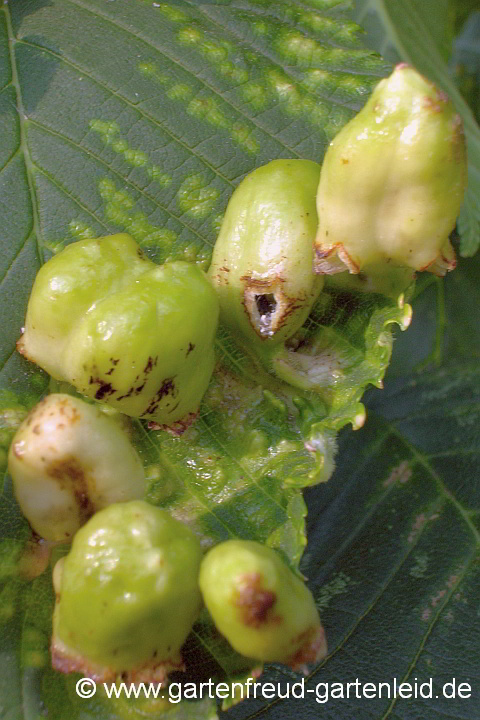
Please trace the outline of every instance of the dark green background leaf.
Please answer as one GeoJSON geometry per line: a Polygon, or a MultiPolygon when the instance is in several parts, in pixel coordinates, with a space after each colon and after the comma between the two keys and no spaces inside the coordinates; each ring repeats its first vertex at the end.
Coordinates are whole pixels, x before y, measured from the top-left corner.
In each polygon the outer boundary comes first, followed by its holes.
{"type": "MultiPolygon", "coordinates": [[[[350,5],[333,0],[304,0],[295,4],[265,0],[153,3],[142,0],[12,0],[0,10],[0,152],[1,286],[3,330],[0,340],[1,464],[13,432],[28,408],[48,389],[48,377],[19,358],[15,348],[33,278],[41,262],[72,240],[126,229],[155,261],[181,257],[207,267],[221,216],[233,189],[247,172],[275,157],[322,158],[326,144],[361,105],[389,66],[364,48],[347,14],[350,5]]],[[[321,681],[386,680],[418,672],[441,681],[446,671],[466,682],[479,671],[463,646],[474,647],[475,599],[478,504],[474,483],[477,455],[478,378],[473,362],[460,373],[454,359],[471,360],[475,350],[471,311],[478,275],[471,265],[449,277],[445,285],[421,280],[413,328],[399,340],[388,391],[374,396],[367,426],[354,434],[349,428],[340,433],[337,471],[329,483],[309,490],[309,544],[302,566],[315,593],[328,635],[331,656],[308,680],[308,688],[321,681]],[[440,365],[435,373],[411,374],[422,360],[440,365]],[[439,401],[444,432],[437,434],[439,401]],[[453,469],[460,464],[462,483],[453,469]]],[[[207,544],[231,535],[261,539],[276,547],[294,567],[304,550],[304,501],[298,488],[307,484],[318,460],[304,448],[304,440],[321,419],[320,433],[339,429],[358,408],[363,384],[346,393],[337,418],[327,404],[302,395],[302,412],[292,412],[292,391],[262,375],[230,338],[219,337],[221,363],[205,401],[202,415],[185,442],[134,424],[132,432],[149,471],[149,500],[166,506],[197,529],[207,544]]],[[[77,699],[74,680],[47,669],[52,591],[48,572],[29,582],[16,572],[29,532],[16,507],[7,476],[1,501],[3,542],[0,546],[1,656],[0,702],[2,718],[36,720],[46,712],[52,720],[160,716],[161,710],[77,699]]],[[[389,342],[383,357],[366,353],[364,337],[373,315],[399,313],[383,299],[340,302],[333,292],[328,312],[317,311],[316,321],[345,336],[360,364],[351,368],[366,381],[379,380],[389,359],[389,342]]],[[[319,706],[311,693],[305,701],[250,701],[230,710],[231,717],[270,716],[385,717],[389,703],[352,700],[319,706]]],[[[244,661],[226,648],[203,616],[186,648],[190,677],[230,675],[248,669],[244,661]]],[[[390,717],[436,717],[454,706],[397,702],[390,717]]],[[[172,719],[210,717],[214,707],[209,701],[170,707],[172,719]]],[[[472,699],[459,706],[472,720],[480,705],[472,699]]],[[[280,667],[264,678],[299,679],[280,667]]]]}

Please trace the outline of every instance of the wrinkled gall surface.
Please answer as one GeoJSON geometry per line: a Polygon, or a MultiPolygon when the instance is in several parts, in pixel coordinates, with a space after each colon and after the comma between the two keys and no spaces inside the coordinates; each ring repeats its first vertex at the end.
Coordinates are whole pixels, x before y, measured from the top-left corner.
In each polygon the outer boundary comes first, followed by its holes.
{"type": "Polygon", "coordinates": [[[96,407],[74,397],[63,394],[51,394],[39,403],[24,420],[13,439],[9,452],[8,467],[13,480],[14,491],[22,511],[35,531],[43,538],[54,541],[68,540],[93,513],[113,503],[143,498],[145,488],[144,470],[139,457],[127,435],[119,425],[96,407]]]}
{"type": "Polygon", "coordinates": [[[390,77],[380,82],[365,106],[338,134],[328,148],[322,168],[317,199],[319,227],[315,243],[315,266],[318,273],[357,272],[386,261],[417,270],[427,270],[441,276],[455,267],[455,255],[449,239],[462,203],[466,184],[466,153],[462,121],[447,96],[412,68],[404,64],[397,66],[390,77]]]}
{"type": "Polygon", "coordinates": [[[52,666],[62,672],[78,672],[98,680],[114,679],[118,673],[124,673],[133,681],[165,681],[169,670],[183,670],[180,650],[201,608],[201,597],[198,585],[198,573],[202,554],[198,538],[186,527],[164,511],[140,500],[110,506],[94,515],[76,534],[69,554],[57,563],[54,570],[56,601],[53,623],[52,666]]]}
{"type": "Polygon", "coordinates": [[[304,670],[308,664],[317,662],[325,656],[327,651],[325,637],[312,594],[306,586],[284,563],[274,550],[253,541],[232,540],[220,544],[210,550],[202,562],[199,581],[204,601],[217,627],[237,652],[258,660],[284,663],[297,670],[304,670]]]}
{"type": "Polygon", "coordinates": [[[159,266],[147,259],[133,239],[125,233],[102,238],[73,243],[45,264],[37,275],[28,305],[24,334],[17,344],[19,351],[40,366],[56,379],[70,382],[83,394],[105,403],[130,416],[139,417],[169,426],[188,424],[198,407],[209,382],[214,364],[213,344],[218,320],[218,300],[202,270],[185,262],[174,262],[159,266]]]}
{"type": "Polygon", "coordinates": [[[255,170],[242,181],[230,199],[214,250],[209,276],[219,295],[222,321],[249,340],[277,343],[289,338],[301,327],[323,286],[323,281],[313,273],[313,243],[317,227],[317,217],[315,201],[321,166],[308,160],[275,160],[255,170]]]}

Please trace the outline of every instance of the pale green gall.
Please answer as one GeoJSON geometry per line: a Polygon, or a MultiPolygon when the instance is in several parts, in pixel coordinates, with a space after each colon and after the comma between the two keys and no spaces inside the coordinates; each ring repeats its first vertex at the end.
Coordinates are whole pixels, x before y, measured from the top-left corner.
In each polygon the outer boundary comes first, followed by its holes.
{"type": "Polygon", "coordinates": [[[147,259],[131,237],[120,234],[102,238],[72,243],[46,263],[39,271],[29,300],[24,333],[17,345],[20,352],[48,372],[53,378],[71,383],[81,393],[111,406],[122,413],[181,430],[193,419],[210,380],[215,361],[213,344],[218,320],[218,300],[204,273],[194,265],[178,261],[159,266],[147,259]]]}
{"type": "Polygon", "coordinates": [[[290,666],[296,670],[301,670],[325,657],[327,649],[325,635],[312,594],[303,581],[290,570],[274,550],[256,542],[241,540],[230,540],[216,546],[207,553],[201,565],[199,580],[203,598],[217,628],[235,650],[245,656],[267,662],[279,662],[290,666]]]}
{"type": "Polygon", "coordinates": [[[198,582],[198,573],[202,554],[199,541],[192,531],[163,510],[140,500],[110,506],[94,515],[76,534],[69,554],[58,562],[54,570],[56,601],[53,620],[52,663],[54,668],[62,672],[79,672],[98,681],[114,680],[120,674],[132,681],[165,682],[170,671],[184,669],[180,650],[190,631],[202,605],[198,582]]]}
{"type": "Polygon", "coordinates": [[[323,281],[313,271],[313,243],[317,228],[317,217],[315,201],[321,166],[308,160],[282,160],[273,161],[255,170],[244,178],[233,194],[228,204],[214,251],[209,276],[219,296],[222,322],[249,341],[276,344],[289,338],[302,326],[323,286],[323,281]]]}
{"type": "Polygon", "coordinates": [[[449,239],[463,200],[467,175],[466,151],[462,121],[446,95],[411,67],[401,63],[391,75],[379,83],[365,106],[338,134],[329,146],[323,162],[317,198],[319,226],[315,242],[315,268],[319,274],[329,274],[346,271],[358,273],[380,264],[391,263],[417,271],[426,270],[441,276],[456,266],[455,254],[449,239]]]}

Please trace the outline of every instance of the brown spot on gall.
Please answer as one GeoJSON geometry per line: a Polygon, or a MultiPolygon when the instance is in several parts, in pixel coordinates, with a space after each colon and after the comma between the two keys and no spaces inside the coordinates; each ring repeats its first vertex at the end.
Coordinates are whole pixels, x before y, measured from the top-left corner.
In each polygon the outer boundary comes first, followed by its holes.
{"type": "Polygon", "coordinates": [[[279,624],[282,619],[278,616],[272,615],[271,610],[275,604],[276,600],[276,594],[272,591],[263,588],[263,576],[258,573],[249,573],[238,577],[235,595],[233,603],[240,611],[242,622],[249,627],[258,628],[267,623],[279,624]]]}
{"type": "Polygon", "coordinates": [[[23,447],[21,443],[14,443],[12,447],[12,450],[15,457],[20,460],[22,459],[24,452],[23,447]]]}
{"type": "Polygon", "coordinates": [[[100,385],[95,394],[95,399],[100,400],[113,394],[116,392],[111,383],[107,383],[100,378],[95,378],[94,379],[92,375],[89,380],[89,385],[96,384],[100,385]]]}
{"type": "Polygon", "coordinates": [[[143,371],[145,375],[146,374],[150,373],[152,371],[153,367],[157,365],[158,357],[153,358],[149,355],[147,363],[143,371]]]}
{"type": "Polygon", "coordinates": [[[176,397],[177,393],[174,381],[174,377],[163,379],[162,384],[155,394],[146,410],[142,414],[142,416],[149,415],[153,415],[156,411],[161,401],[165,396],[170,395],[173,397],[176,397]]]}
{"type": "Polygon", "coordinates": [[[300,643],[300,647],[286,662],[293,670],[300,671],[305,671],[305,666],[309,664],[313,664],[318,662],[326,656],[327,652],[327,646],[325,634],[322,626],[315,625],[310,627],[293,640],[294,646],[300,643]]]}
{"type": "Polygon", "coordinates": [[[87,477],[83,467],[75,457],[68,457],[57,461],[50,462],[46,469],[47,474],[52,478],[56,480],[60,488],[65,489],[69,489],[74,495],[75,501],[82,523],[89,519],[95,513],[95,507],[91,501],[87,477]]]}

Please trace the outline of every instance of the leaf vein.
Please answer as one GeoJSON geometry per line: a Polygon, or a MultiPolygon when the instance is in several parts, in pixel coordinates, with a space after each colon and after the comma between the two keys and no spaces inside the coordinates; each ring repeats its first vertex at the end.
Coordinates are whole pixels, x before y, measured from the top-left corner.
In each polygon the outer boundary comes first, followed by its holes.
{"type": "Polygon", "coordinates": [[[16,150],[15,149],[7,160],[2,168],[0,168],[0,173],[2,173],[9,165],[22,150],[21,146],[19,145],[16,150]]]}
{"type": "MultiPolygon", "coordinates": [[[[333,69],[327,68],[332,72],[337,72],[343,74],[353,75],[358,74],[382,78],[382,74],[367,71],[364,69],[358,72],[351,68],[346,69],[338,68],[333,69]]],[[[217,20],[213,20],[204,7],[193,3],[193,0],[184,0],[190,5],[194,5],[195,9],[200,9],[203,14],[213,23],[224,30],[226,29],[224,25],[220,24],[217,20]]],[[[254,48],[260,51],[264,57],[268,59],[283,70],[286,71],[286,67],[276,60],[273,54],[267,53],[259,47],[254,48]]],[[[347,53],[351,48],[345,48],[345,44],[332,43],[329,38],[322,37],[321,41],[335,48],[345,49],[347,53]]],[[[282,25],[289,25],[297,30],[297,26],[284,16],[280,17],[274,14],[275,19],[280,21],[282,25]]],[[[249,14],[264,17],[265,14],[254,7],[249,7],[249,14]]],[[[331,97],[318,93],[314,93],[310,90],[307,92],[315,97],[320,97],[327,100],[331,97]]],[[[241,37],[233,28],[228,31],[237,39],[243,42],[241,37]]],[[[304,30],[301,31],[309,37],[319,38],[315,33],[311,34],[304,30]]],[[[367,51],[364,46],[360,48],[366,53],[364,54],[372,56],[372,53],[367,51]]],[[[296,77],[294,73],[290,73],[291,77],[296,77]]],[[[307,9],[311,11],[313,9],[307,6],[307,9]]],[[[342,31],[338,30],[337,34],[342,31]]],[[[339,20],[336,24],[340,24],[339,20]]]]}
{"type": "Polygon", "coordinates": [[[13,349],[2,363],[2,364],[0,367],[0,373],[2,372],[6,365],[9,361],[16,351],[16,344],[13,349]]]}
{"type": "MultiPolygon", "coordinates": [[[[267,51],[259,46],[253,46],[255,50],[265,59],[271,62],[273,66],[285,73],[285,76],[290,78],[295,81],[301,81],[302,77],[302,71],[294,72],[289,65],[283,65],[278,61],[273,53],[267,51]]],[[[307,97],[310,96],[316,100],[321,100],[331,104],[352,109],[358,109],[358,104],[337,102],[334,97],[338,90],[337,87],[331,94],[322,93],[318,89],[314,91],[309,88],[303,88],[307,97]]],[[[357,72],[351,68],[344,70],[340,68],[333,70],[329,68],[329,72],[336,72],[341,74],[354,75],[358,74],[381,78],[383,76],[363,71],[357,72]]],[[[196,8],[201,7],[202,11],[209,20],[225,31],[225,26],[212,19],[203,7],[195,5],[196,8]]],[[[243,43],[242,37],[233,29],[227,28],[232,36],[243,43]]],[[[258,14],[255,8],[248,8],[253,15],[258,14]]],[[[289,149],[296,152],[292,146],[284,145],[289,149]]],[[[193,0],[185,0],[191,5],[193,0]]],[[[292,119],[291,124],[295,124],[295,119],[292,119]]]]}

